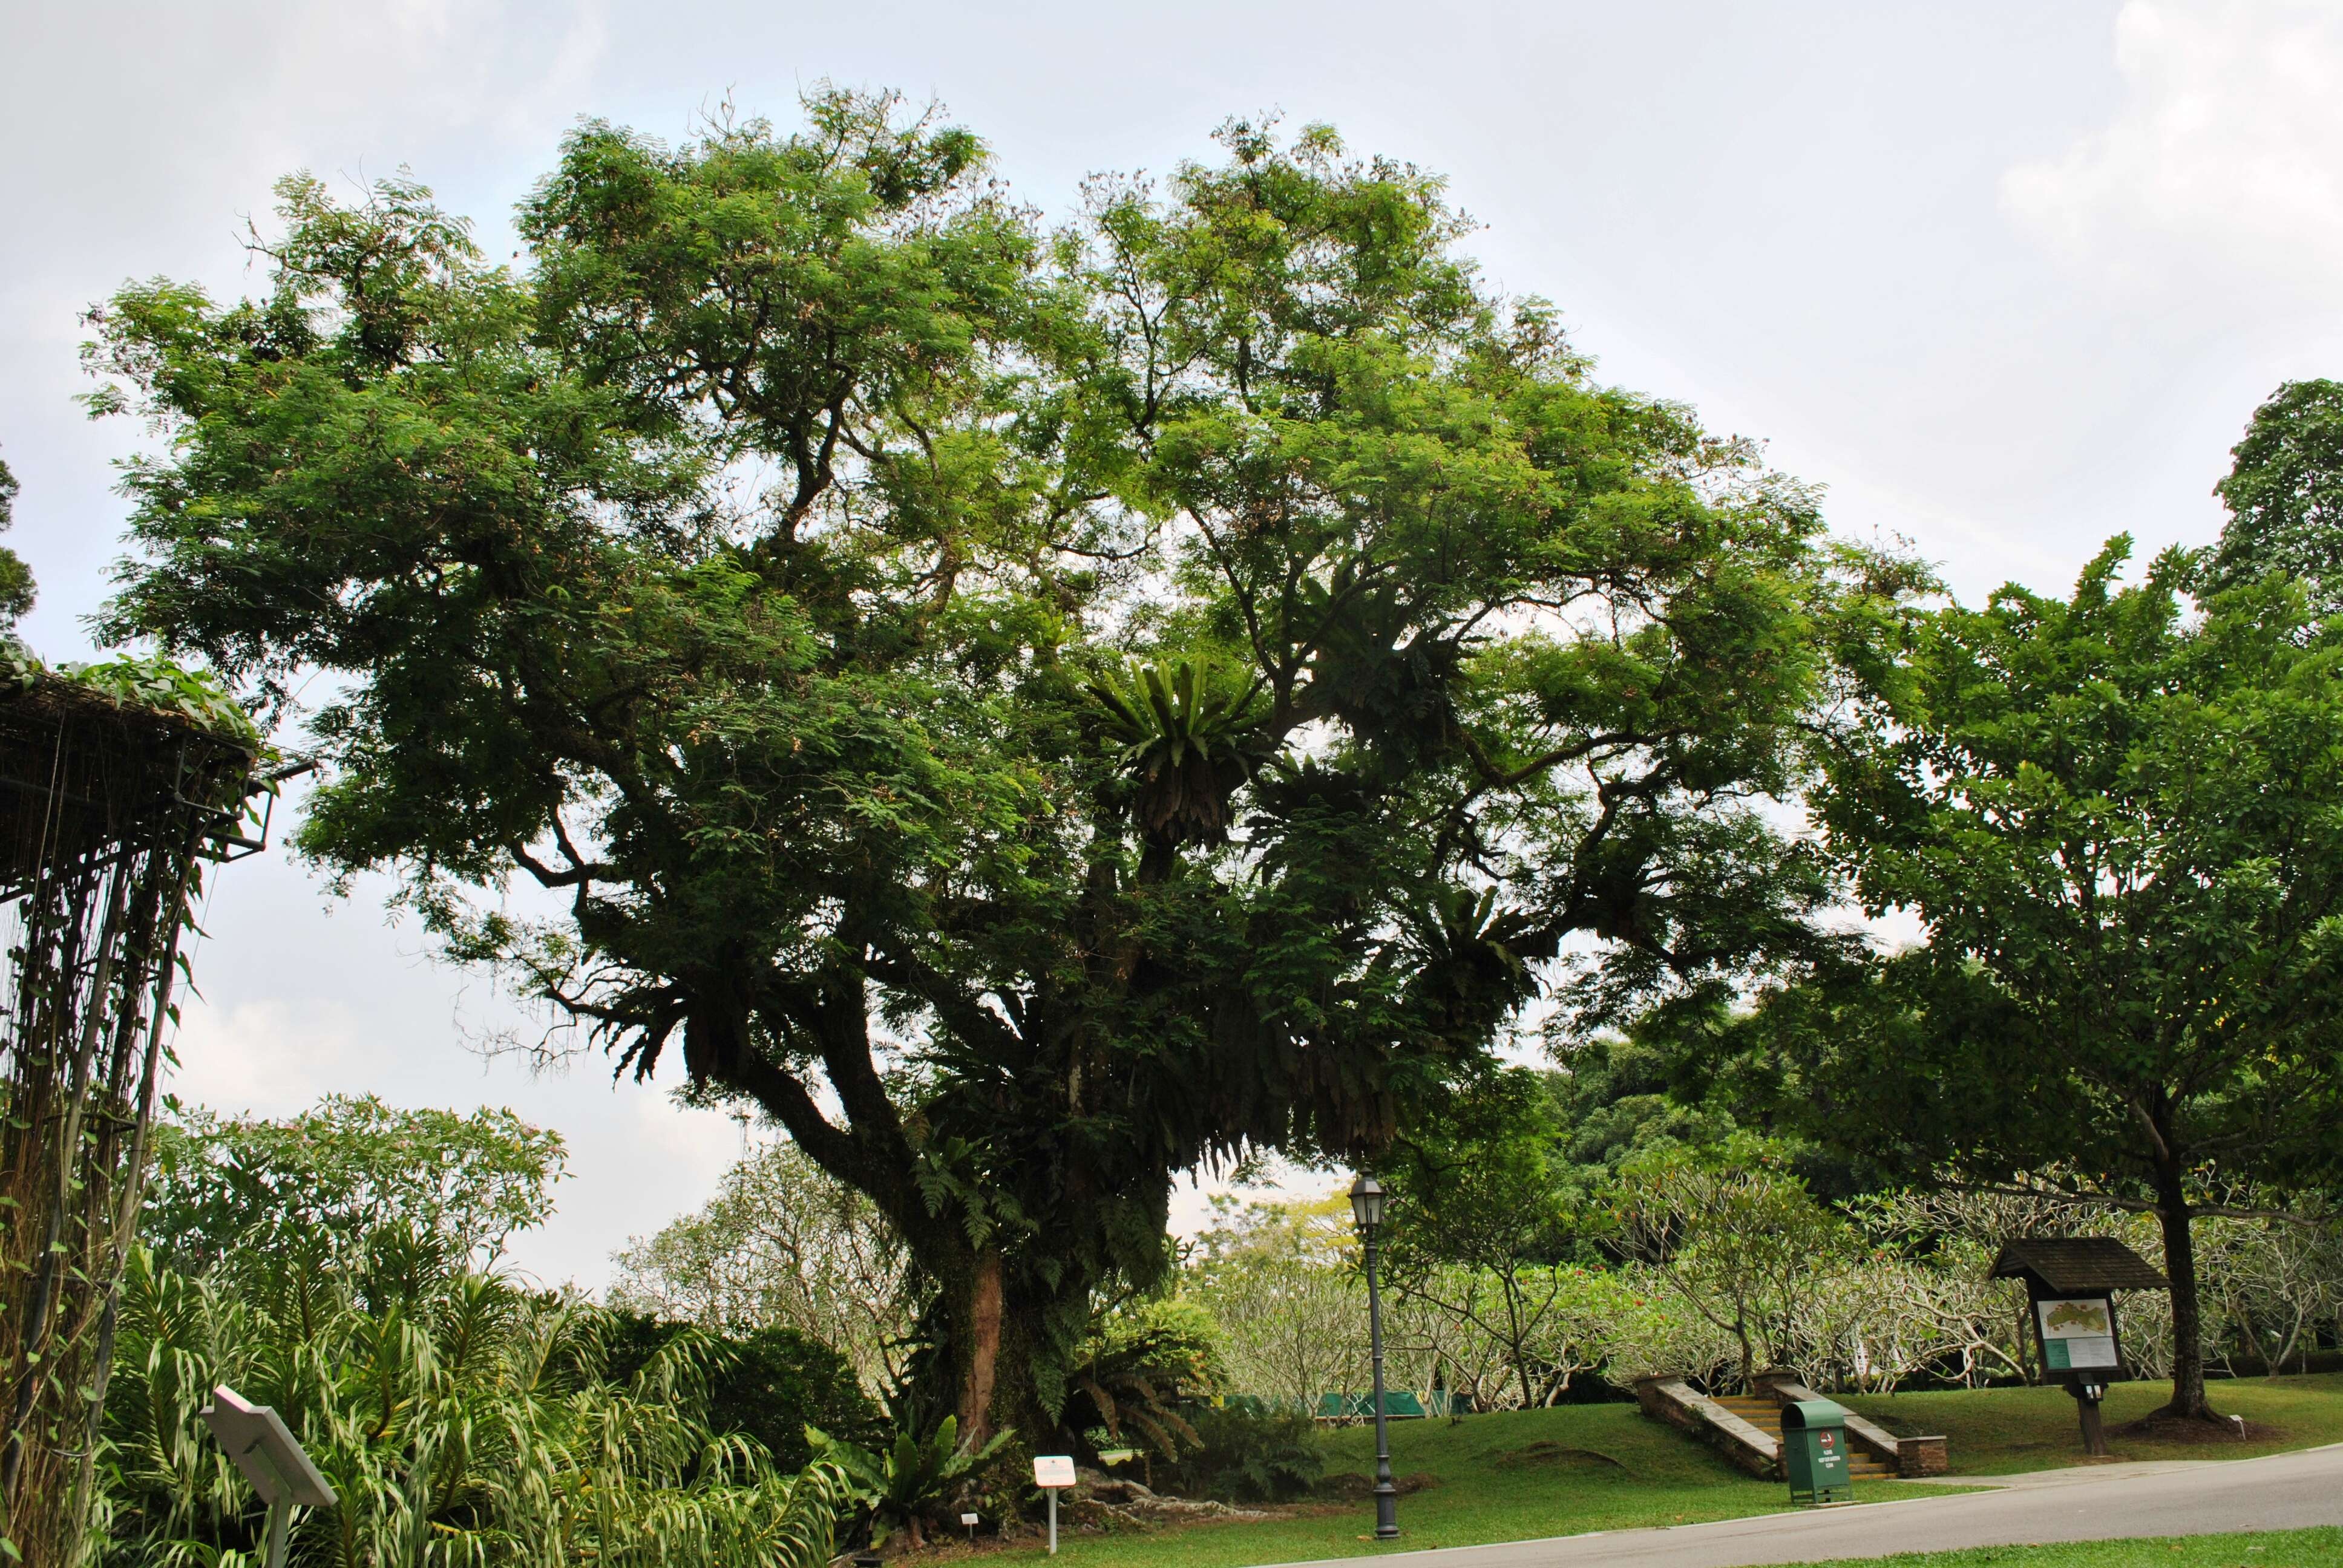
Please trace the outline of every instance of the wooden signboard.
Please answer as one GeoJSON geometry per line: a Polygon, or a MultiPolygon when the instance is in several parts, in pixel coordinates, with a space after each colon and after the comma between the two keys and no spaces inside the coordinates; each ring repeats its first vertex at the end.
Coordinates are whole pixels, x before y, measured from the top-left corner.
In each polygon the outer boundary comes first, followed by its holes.
{"type": "Polygon", "coordinates": [[[2006,1244],[1994,1263],[1992,1277],[2022,1279],[2027,1288],[2039,1362],[2048,1379],[2064,1382],[2076,1399],[2087,1452],[2102,1456],[2107,1452],[2098,1408],[2107,1384],[2125,1376],[2115,1292],[2119,1290],[2169,1289],[2162,1274],[2114,1238],[2067,1238],[2023,1239],[2006,1244]]]}

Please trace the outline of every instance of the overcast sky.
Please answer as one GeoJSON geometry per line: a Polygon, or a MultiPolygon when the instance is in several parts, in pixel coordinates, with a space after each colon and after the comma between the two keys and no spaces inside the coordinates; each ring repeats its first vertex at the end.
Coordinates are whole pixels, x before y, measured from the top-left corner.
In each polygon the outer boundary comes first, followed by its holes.
{"type": "MultiPolygon", "coordinates": [[[[1502,286],[1554,299],[1608,380],[1694,403],[1712,426],[1767,439],[1776,465],[1827,487],[1837,528],[1908,535],[1968,599],[2009,578],[2059,591],[2107,534],[2198,544],[2221,520],[2209,493],[2252,407],[2284,379],[2343,373],[2343,5],[2160,0],[1480,5],[878,3],[498,4],[498,0],[0,2],[0,450],[24,484],[13,544],[35,568],[42,597],[24,632],[50,658],[79,657],[120,528],[109,464],[143,438],[135,425],[79,417],[78,313],[126,277],[167,274],[232,294],[253,282],[236,236],[291,168],[357,182],[408,166],[503,255],[511,207],[584,115],[680,137],[719,99],[788,122],[801,85],[823,78],[936,97],[986,139],[1024,197],[1062,214],[1087,172],[1168,166],[1204,154],[1219,120],[1264,110],[1337,125],[1352,146],[1441,169],[1484,229],[1473,245],[1502,286]]],[[[738,1127],[586,1066],[549,1080],[479,1058],[465,1043],[516,1021],[482,980],[430,964],[419,938],[386,921],[377,887],[340,902],[277,851],[218,873],[181,1049],[180,1092],[223,1107],[287,1111],[328,1091],[374,1089],[404,1104],[509,1103],[570,1138],[575,1172],[555,1224],[522,1243],[520,1261],[548,1276],[600,1283],[611,1248],[702,1200],[742,1142],[738,1127]]]]}

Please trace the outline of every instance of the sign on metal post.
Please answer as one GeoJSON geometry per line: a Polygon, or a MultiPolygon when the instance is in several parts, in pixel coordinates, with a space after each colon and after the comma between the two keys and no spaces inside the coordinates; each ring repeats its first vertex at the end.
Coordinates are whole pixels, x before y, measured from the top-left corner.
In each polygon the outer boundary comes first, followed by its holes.
{"type": "Polygon", "coordinates": [[[215,1388],[212,1402],[200,1412],[222,1446],[261,1498],[268,1512],[266,1568],[283,1568],[287,1552],[291,1507],[333,1507],[337,1497],[272,1407],[251,1405],[225,1384],[215,1388]]]}
{"type": "Polygon", "coordinates": [[[1057,1495],[1059,1490],[1076,1485],[1074,1462],[1071,1455],[1036,1455],[1033,1461],[1034,1483],[1046,1493],[1048,1510],[1049,1553],[1055,1556],[1058,1549],[1057,1495]]]}

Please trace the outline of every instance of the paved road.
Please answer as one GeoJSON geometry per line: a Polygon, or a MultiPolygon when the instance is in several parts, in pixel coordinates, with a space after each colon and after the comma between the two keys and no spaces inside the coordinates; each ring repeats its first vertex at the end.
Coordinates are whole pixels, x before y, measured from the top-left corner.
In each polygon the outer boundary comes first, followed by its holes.
{"type": "Polygon", "coordinates": [[[2073,1469],[2004,1478],[1948,1478],[1952,1483],[1993,1484],[1996,1491],[1657,1529],[1604,1533],[1548,1540],[1341,1560],[1349,1563],[1401,1562],[1410,1568],[1569,1568],[1599,1563],[1608,1568],[1730,1568],[1984,1546],[2343,1525],[2343,1444],[2246,1461],[2146,1462],[2073,1469]]]}

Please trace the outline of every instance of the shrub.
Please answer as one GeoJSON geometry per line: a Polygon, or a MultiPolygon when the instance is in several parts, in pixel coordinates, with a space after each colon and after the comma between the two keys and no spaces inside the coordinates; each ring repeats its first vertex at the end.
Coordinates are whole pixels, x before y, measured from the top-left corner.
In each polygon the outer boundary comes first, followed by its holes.
{"type": "Polygon", "coordinates": [[[106,1401],[98,1562],[126,1564],[251,1562],[264,1522],[256,1496],[203,1428],[199,1412],[218,1382],[277,1410],[337,1493],[337,1506],[304,1512],[294,1525],[294,1560],[369,1568],[395,1563],[490,1563],[544,1568],[589,1561],[614,1568],[823,1568],[830,1557],[846,1480],[827,1466],[783,1474],[754,1442],[712,1435],[704,1420],[713,1347],[699,1334],[674,1336],[619,1382],[607,1376],[608,1314],[588,1300],[523,1291],[500,1277],[434,1265],[435,1248],[397,1236],[381,1238],[365,1271],[319,1270],[303,1260],[242,1251],[196,1277],[157,1268],[144,1249],[133,1253],[121,1292],[119,1339],[106,1401]]]}
{"type": "Polygon", "coordinates": [[[1158,1471],[1166,1488],[1181,1494],[1238,1502],[1279,1502],[1301,1495],[1316,1483],[1325,1469],[1319,1432],[1310,1417],[1298,1412],[1261,1412],[1237,1407],[1202,1407],[1186,1413],[1198,1444],[1158,1471]]]}
{"type": "Polygon", "coordinates": [[[1089,1441],[1102,1436],[1108,1442],[1136,1442],[1157,1456],[1169,1457],[1197,1441],[1182,1412],[1194,1401],[1216,1390],[1221,1382],[1219,1332],[1210,1312],[1194,1302],[1174,1299],[1125,1304],[1093,1322],[1082,1361],[1069,1377],[1069,1397],[1061,1418],[1065,1425],[1089,1441]]]}
{"type": "MultiPolygon", "coordinates": [[[[754,1439],[784,1468],[799,1468],[812,1457],[804,1429],[809,1423],[856,1443],[875,1442],[886,1432],[885,1419],[862,1391],[846,1357],[827,1344],[788,1328],[768,1327],[741,1335],[708,1337],[714,1346],[708,1382],[708,1425],[716,1433],[736,1433],[754,1439]]],[[[631,1377],[664,1348],[681,1340],[701,1337],[701,1331],[629,1312],[613,1311],[608,1375],[618,1382],[631,1377]]]]}

